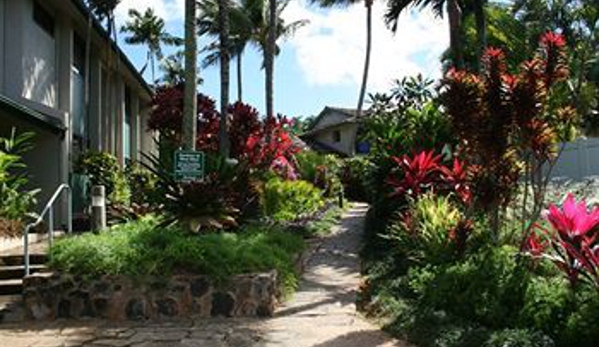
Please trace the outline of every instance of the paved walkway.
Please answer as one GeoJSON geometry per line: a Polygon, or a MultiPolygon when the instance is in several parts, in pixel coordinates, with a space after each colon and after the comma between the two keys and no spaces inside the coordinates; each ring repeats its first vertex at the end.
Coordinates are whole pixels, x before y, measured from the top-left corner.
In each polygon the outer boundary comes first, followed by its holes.
{"type": "Polygon", "coordinates": [[[154,323],[127,323],[119,324],[92,320],[75,322],[69,321],[14,325],[0,325],[0,344],[7,347],[58,347],[79,346],[92,347],[109,346],[132,347],[181,347],[185,346],[214,347],[407,347],[406,344],[390,339],[376,327],[365,321],[356,313],[355,301],[359,278],[358,247],[367,205],[356,204],[344,217],[340,226],[335,228],[334,234],[325,240],[310,259],[298,291],[291,300],[279,309],[274,317],[269,319],[194,319],[154,323]]]}

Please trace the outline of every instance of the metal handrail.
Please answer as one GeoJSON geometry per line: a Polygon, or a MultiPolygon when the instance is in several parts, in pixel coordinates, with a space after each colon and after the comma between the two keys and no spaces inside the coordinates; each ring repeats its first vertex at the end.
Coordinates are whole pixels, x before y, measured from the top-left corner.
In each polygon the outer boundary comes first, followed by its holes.
{"type": "Polygon", "coordinates": [[[70,235],[72,232],[72,191],[68,184],[61,184],[56,190],[45,206],[44,208],[35,221],[27,225],[24,231],[24,258],[25,276],[30,275],[30,265],[29,242],[29,231],[42,223],[46,214],[48,214],[48,235],[49,245],[52,246],[54,241],[54,205],[59,196],[65,191],[67,192],[68,205],[67,210],[67,230],[70,235]]]}

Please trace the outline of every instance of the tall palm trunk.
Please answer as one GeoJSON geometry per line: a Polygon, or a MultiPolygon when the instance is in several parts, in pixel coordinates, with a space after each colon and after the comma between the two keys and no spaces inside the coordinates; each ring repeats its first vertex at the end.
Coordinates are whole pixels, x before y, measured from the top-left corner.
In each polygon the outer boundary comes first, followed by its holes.
{"type": "Polygon", "coordinates": [[[155,73],[155,61],[156,53],[154,52],[152,52],[150,57],[150,61],[152,72],[152,86],[155,82],[156,84],[155,73]]]}
{"type": "Polygon", "coordinates": [[[229,0],[219,0],[218,5],[219,9],[218,13],[219,29],[220,55],[220,76],[221,80],[220,91],[220,110],[221,112],[219,126],[219,152],[221,156],[228,157],[229,153],[228,124],[229,90],[230,92],[230,58],[229,35],[229,0]]]}
{"type": "Polygon", "coordinates": [[[240,52],[237,56],[237,96],[238,102],[243,102],[243,98],[242,94],[243,90],[242,71],[242,57],[243,53],[240,52]]]}
{"type": "Polygon", "coordinates": [[[276,43],[277,10],[277,0],[269,0],[269,19],[268,38],[266,47],[265,66],[265,70],[266,76],[265,80],[266,86],[265,85],[266,93],[266,105],[267,117],[271,118],[275,116],[274,107],[274,59],[276,43]]]}
{"type": "MultiPolygon", "coordinates": [[[[485,0],[474,0],[474,12],[477,31],[477,41],[478,57],[481,58],[487,45],[486,20],[484,10],[485,0]]],[[[476,61],[476,66],[479,71],[480,68],[480,63],[478,58],[476,61]]]]}
{"type": "Polygon", "coordinates": [[[367,88],[368,76],[370,63],[372,44],[372,6],[373,0],[365,0],[366,14],[366,53],[364,65],[363,75],[357,108],[357,116],[360,117],[362,113],[363,105],[367,88]]]}
{"type": "Polygon", "coordinates": [[[447,6],[448,18],[450,33],[450,48],[453,60],[454,65],[458,68],[463,68],[464,64],[463,55],[463,44],[461,38],[461,22],[462,14],[457,0],[447,0],[447,6]]]}
{"type": "Polygon", "coordinates": [[[196,122],[197,108],[197,94],[196,90],[197,74],[197,53],[196,30],[196,0],[185,0],[185,78],[183,126],[182,132],[183,134],[183,144],[187,150],[195,150],[196,146],[197,120],[196,122]]]}

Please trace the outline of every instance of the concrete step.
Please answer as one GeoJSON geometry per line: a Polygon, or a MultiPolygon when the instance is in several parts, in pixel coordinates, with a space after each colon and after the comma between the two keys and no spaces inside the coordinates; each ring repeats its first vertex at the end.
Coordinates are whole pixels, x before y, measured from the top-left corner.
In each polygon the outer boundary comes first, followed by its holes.
{"type": "MultiPolygon", "coordinates": [[[[22,278],[25,276],[25,272],[24,265],[6,265],[4,266],[0,266],[0,280],[9,279],[14,278],[14,279],[18,278],[22,278]]],[[[43,265],[40,264],[30,265],[30,273],[34,273],[42,271],[47,268],[43,265]]]]}
{"type": "Polygon", "coordinates": [[[11,295],[18,295],[22,293],[23,283],[22,277],[17,279],[8,279],[0,280],[0,296],[11,295]]]}
{"type": "MultiPolygon", "coordinates": [[[[15,254],[13,255],[0,255],[0,266],[4,265],[7,266],[18,266],[24,264],[24,258],[23,254],[15,254]]],[[[47,260],[47,254],[34,253],[36,254],[30,254],[30,265],[38,265],[45,264],[47,260]]]]}

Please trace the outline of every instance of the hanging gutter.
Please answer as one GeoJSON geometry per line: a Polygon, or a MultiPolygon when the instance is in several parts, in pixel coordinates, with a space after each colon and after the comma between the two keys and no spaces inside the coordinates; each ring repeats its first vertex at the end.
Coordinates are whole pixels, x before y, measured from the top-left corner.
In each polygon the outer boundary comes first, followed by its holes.
{"type": "MultiPolygon", "coordinates": [[[[1,94],[0,95],[0,110],[4,110],[8,112],[8,116],[12,116],[15,119],[14,114],[24,116],[27,120],[36,125],[47,129],[58,134],[62,134],[66,131],[66,127],[62,123],[62,122],[54,117],[41,113],[15,101],[1,94]]],[[[20,120],[21,118],[15,118],[20,120]]]]}

